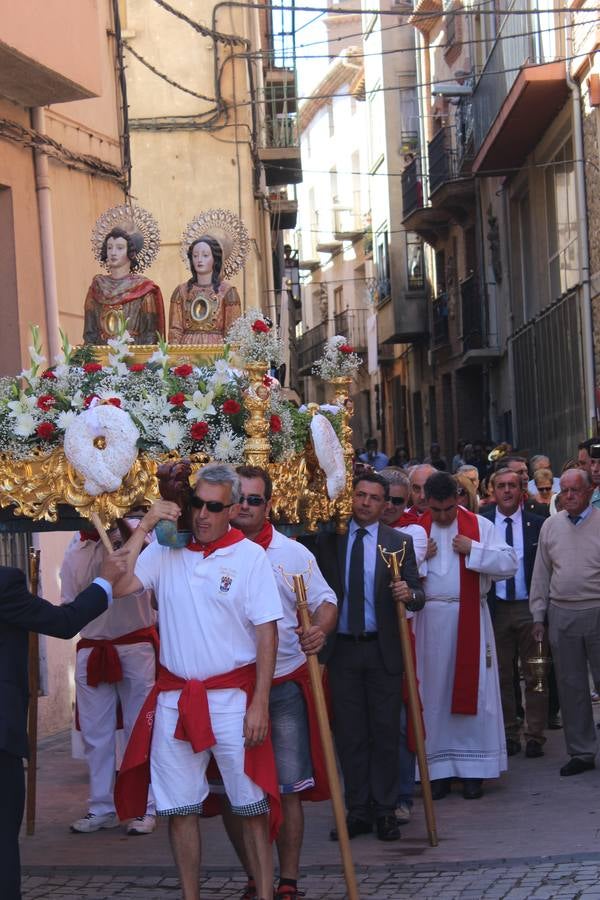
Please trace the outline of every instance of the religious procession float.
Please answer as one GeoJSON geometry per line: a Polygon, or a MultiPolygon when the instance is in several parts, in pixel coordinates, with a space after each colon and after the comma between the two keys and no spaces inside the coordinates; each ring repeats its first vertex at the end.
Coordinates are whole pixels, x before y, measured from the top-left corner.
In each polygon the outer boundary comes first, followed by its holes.
{"type": "Polygon", "coordinates": [[[314,531],[324,522],[343,528],[350,512],[352,456],[348,387],[361,361],[343,336],[331,337],[313,371],[331,384],[331,404],[298,406],[288,399],[274,374],[282,360],[283,346],[275,325],[258,309],[241,310],[240,296],[229,281],[244,265],[250,244],[247,229],[232,212],[208,209],[188,225],[182,238],[182,258],[190,265],[191,278],[173,290],[167,329],[161,288],[142,274],[159,250],[159,227],[149,212],[128,204],[107,210],[97,222],[91,239],[95,257],[108,271],[93,278],[85,302],[83,344],[75,347],[61,331],[61,351],[53,361],[46,360],[37,327],[31,327],[30,366],[17,376],[0,379],[0,507],[4,512],[4,527],[20,530],[81,526],[81,516],[107,527],[130,510],[154,502],[177,461],[186,460],[185,477],[210,460],[261,465],[268,469],[274,482],[273,521],[289,532],[314,531]]]}

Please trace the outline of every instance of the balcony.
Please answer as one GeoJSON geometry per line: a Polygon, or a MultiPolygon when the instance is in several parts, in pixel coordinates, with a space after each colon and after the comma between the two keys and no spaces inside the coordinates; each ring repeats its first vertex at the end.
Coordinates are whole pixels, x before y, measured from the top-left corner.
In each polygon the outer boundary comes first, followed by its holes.
{"type": "Polygon", "coordinates": [[[546,47],[548,32],[541,32],[536,9],[526,14],[531,0],[513,0],[501,25],[495,43],[473,92],[474,152],[473,172],[501,173],[519,168],[541,138],[568,98],[565,63],[556,47],[546,47]]]}
{"type": "Polygon", "coordinates": [[[282,189],[269,192],[269,202],[271,213],[271,230],[276,231],[289,230],[296,228],[298,209],[298,203],[296,198],[294,188],[294,196],[290,198],[287,189],[282,189]]]}
{"type": "Polygon", "coordinates": [[[336,204],[333,209],[334,217],[334,236],[336,240],[343,241],[350,241],[354,242],[364,235],[366,231],[362,216],[352,208],[346,207],[336,204]]]}
{"type": "Polygon", "coordinates": [[[393,288],[391,300],[377,308],[378,324],[378,335],[380,346],[384,344],[411,343],[422,339],[429,331],[429,325],[427,315],[427,305],[425,289],[396,291],[393,288]]]}
{"type": "Polygon", "coordinates": [[[489,362],[499,357],[500,351],[498,347],[489,346],[485,313],[485,302],[481,293],[474,273],[460,283],[462,326],[462,339],[463,365],[478,364],[489,362]]]}
{"type": "Polygon", "coordinates": [[[297,117],[297,95],[295,71],[287,68],[273,68],[265,69],[264,108],[264,125],[261,145],[257,151],[265,169],[266,182],[268,186],[294,184],[302,182],[301,156],[297,117]]]}
{"type": "Polygon", "coordinates": [[[459,157],[457,149],[453,144],[453,137],[457,134],[454,128],[445,127],[440,129],[428,145],[429,171],[429,196],[432,207],[445,210],[453,220],[461,222],[467,211],[471,209],[475,200],[474,180],[470,173],[463,173],[459,164],[459,157]]]}
{"type": "Polygon", "coordinates": [[[21,0],[5,5],[0,21],[0,75],[1,95],[23,106],[32,107],[96,97],[102,93],[102,71],[101,38],[96,0],[55,0],[51,3],[37,0],[21,0]]]}
{"type": "Polygon", "coordinates": [[[346,337],[349,343],[357,352],[364,353],[367,349],[367,317],[371,312],[366,309],[347,309],[342,311],[334,316],[334,331],[336,335],[342,335],[346,337]]]}
{"type": "Polygon", "coordinates": [[[310,375],[313,364],[322,356],[325,342],[328,336],[328,327],[327,322],[323,322],[303,334],[297,342],[298,358],[298,369],[299,375],[310,375]]]}
{"type": "Polygon", "coordinates": [[[436,349],[449,344],[448,306],[448,298],[446,292],[443,292],[434,299],[432,306],[432,328],[431,332],[432,348],[436,349]]]}

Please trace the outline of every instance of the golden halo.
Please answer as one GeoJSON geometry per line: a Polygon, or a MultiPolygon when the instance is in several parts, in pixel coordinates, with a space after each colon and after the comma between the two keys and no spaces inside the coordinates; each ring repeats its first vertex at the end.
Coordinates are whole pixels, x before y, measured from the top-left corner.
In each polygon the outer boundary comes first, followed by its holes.
{"type": "Polygon", "coordinates": [[[223,209],[209,209],[196,216],[187,226],[182,236],[181,247],[181,258],[187,265],[188,261],[187,252],[191,244],[200,239],[210,237],[216,240],[222,248],[223,256],[223,261],[221,273],[224,279],[229,279],[243,268],[248,255],[250,241],[248,232],[243,222],[231,211],[223,209]]]}
{"type": "Polygon", "coordinates": [[[160,247],[160,231],[157,221],[151,213],[142,207],[126,204],[110,208],[99,216],[92,231],[91,240],[94,257],[101,263],[100,258],[103,242],[112,229],[121,228],[133,237],[137,251],[137,266],[136,271],[140,272],[149,267],[157,257],[160,247]]]}

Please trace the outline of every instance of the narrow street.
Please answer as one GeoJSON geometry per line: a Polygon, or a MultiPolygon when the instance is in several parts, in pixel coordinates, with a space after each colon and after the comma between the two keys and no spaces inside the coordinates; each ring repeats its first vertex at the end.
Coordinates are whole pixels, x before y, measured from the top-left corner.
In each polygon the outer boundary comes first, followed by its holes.
{"type": "MultiPolygon", "coordinates": [[[[599,807],[600,771],[595,771],[571,778],[560,778],[558,770],[565,760],[562,731],[549,732],[545,757],[533,761],[521,755],[509,759],[510,771],[488,789],[482,801],[465,802],[457,791],[435,805],[440,845],[434,849],[428,846],[421,806],[418,800],[413,821],[402,829],[402,841],[387,845],[371,837],[360,837],[351,842],[361,897],[394,898],[506,898],[512,900],[600,897],[599,807]]],[[[150,900],[180,896],[163,822],[153,835],[137,838],[126,837],[120,829],[88,835],[69,834],[68,826],[86,807],[86,778],[83,764],[71,759],[68,734],[42,741],[39,759],[38,807],[36,836],[21,839],[25,898],[150,900]]],[[[309,900],[340,900],[346,895],[337,846],[327,838],[333,820],[329,804],[307,804],[301,887],[309,900]]],[[[245,883],[218,819],[203,822],[203,897],[230,900],[240,897],[245,883]]]]}

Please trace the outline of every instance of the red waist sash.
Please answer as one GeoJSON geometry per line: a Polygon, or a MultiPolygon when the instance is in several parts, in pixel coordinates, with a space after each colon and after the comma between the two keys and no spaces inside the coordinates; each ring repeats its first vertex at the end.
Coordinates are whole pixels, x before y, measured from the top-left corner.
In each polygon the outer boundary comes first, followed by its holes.
{"type": "MultiPolygon", "coordinates": [[[[195,753],[210,749],[216,742],[210,718],[207,692],[211,690],[237,688],[243,690],[247,696],[247,705],[251,702],[256,680],[256,665],[252,664],[201,681],[194,679],[187,680],[172,673],[161,665],[157,681],[140,711],[126,749],[115,788],[115,804],[120,819],[124,820],[145,815],[150,776],[150,749],[158,696],[163,691],[181,690],[178,705],[179,717],[173,737],[189,742],[195,753]]],[[[277,776],[270,734],[261,745],[245,748],[244,770],[246,775],[268,795],[270,806],[270,835],[272,840],[276,837],[282,818],[277,776]]]]}
{"type": "Polygon", "coordinates": [[[81,638],[76,645],[76,650],[92,648],[87,664],[87,684],[92,687],[97,687],[101,683],[115,683],[121,681],[123,677],[121,662],[115,647],[140,643],[151,643],[154,648],[157,661],[159,656],[159,639],[157,630],[155,626],[149,626],[112,639],[101,639],[81,638]]]}

